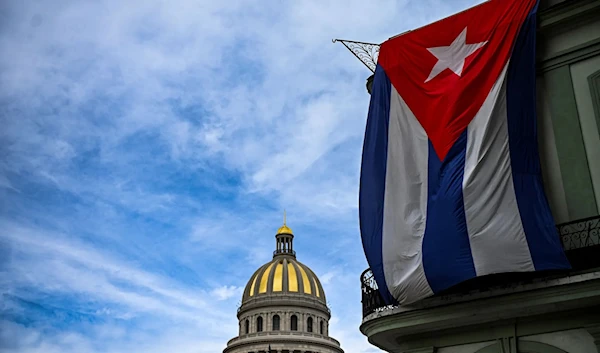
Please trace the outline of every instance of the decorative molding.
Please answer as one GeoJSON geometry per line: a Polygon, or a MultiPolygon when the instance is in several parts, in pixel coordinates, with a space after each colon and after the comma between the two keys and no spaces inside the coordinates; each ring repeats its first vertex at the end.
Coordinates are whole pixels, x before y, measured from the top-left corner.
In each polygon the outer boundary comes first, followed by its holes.
{"type": "Polygon", "coordinates": [[[333,352],[344,353],[343,349],[337,344],[323,340],[315,339],[302,339],[297,335],[293,335],[297,337],[280,337],[280,336],[260,334],[259,336],[252,340],[229,341],[226,348],[223,351],[223,353],[230,353],[235,352],[242,347],[249,347],[259,345],[264,345],[271,344],[275,345],[284,344],[291,347],[296,346],[300,346],[304,347],[309,346],[319,347],[321,349],[328,349],[333,352]]]}
{"type": "Polygon", "coordinates": [[[538,57],[536,61],[537,69],[537,74],[540,75],[552,70],[581,61],[600,54],[600,38],[595,39],[573,47],[553,54],[547,57],[538,57]]]}
{"type": "Polygon", "coordinates": [[[247,300],[243,305],[238,308],[237,315],[239,318],[251,311],[262,308],[266,309],[274,307],[289,307],[316,310],[329,320],[331,317],[331,313],[328,307],[322,302],[316,299],[309,298],[305,295],[301,294],[295,294],[283,293],[281,294],[271,294],[267,296],[254,298],[247,300]]]}
{"type": "Polygon", "coordinates": [[[540,32],[551,31],[555,31],[559,28],[574,23],[574,22],[579,23],[587,19],[594,19],[596,14],[600,11],[600,1],[596,0],[569,0],[556,5],[541,11],[538,15],[538,24],[540,32]]]}
{"type": "MultiPolygon", "coordinates": [[[[538,18],[538,31],[540,39],[538,43],[543,42],[544,38],[551,38],[560,32],[574,29],[591,21],[595,21],[600,15],[600,0],[568,0],[560,3],[544,10],[539,13],[538,18]]],[[[538,73],[539,74],[595,56],[600,53],[600,38],[551,54],[546,57],[538,57],[537,61],[538,73]]],[[[539,50],[537,55],[543,55],[539,50]]]]}

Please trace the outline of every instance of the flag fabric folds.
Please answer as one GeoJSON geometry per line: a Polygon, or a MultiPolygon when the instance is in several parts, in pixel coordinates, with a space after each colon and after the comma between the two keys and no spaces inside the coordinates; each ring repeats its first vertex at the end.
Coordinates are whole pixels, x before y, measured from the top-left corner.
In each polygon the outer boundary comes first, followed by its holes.
{"type": "Polygon", "coordinates": [[[491,0],[458,14],[391,39],[382,44],[374,79],[364,141],[360,182],[359,211],[361,235],[366,256],[382,295],[387,303],[409,304],[476,277],[496,273],[566,269],[570,267],[561,245],[543,189],[538,151],[536,125],[535,59],[537,0],[491,0]]]}

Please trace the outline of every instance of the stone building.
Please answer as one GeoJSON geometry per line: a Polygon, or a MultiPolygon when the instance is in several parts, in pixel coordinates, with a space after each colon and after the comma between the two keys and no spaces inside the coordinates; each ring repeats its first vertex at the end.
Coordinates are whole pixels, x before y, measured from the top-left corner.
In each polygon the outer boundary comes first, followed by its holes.
{"type": "Polygon", "coordinates": [[[291,229],[286,225],[284,219],[284,225],[276,232],[276,248],[273,254],[273,259],[254,272],[244,290],[241,305],[238,311],[239,329],[238,336],[229,341],[223,353],[266,353],[270,350],[273,353],[344,353],[338,341],[329,336],[329,327],[330,311],[327,306],[325,293],[319,280],[311,269],[297,260],[293,245],[294,236],[291,229]]]}
{"type": "MultiPolygon", "coordinates": [[[[412,305],[384,305],[371,271],[367,270],[361,275],[363,320],[360,330],[372,344],[388,352],[439,353],[600,353],[600,57],[600,0],[541,0],[538,15],[537,69],[538,119],[538,140],[545,189],[562,243],[573,269],[567,272],[493,275],[473,280],[450,289],[445,293],[428,298],[412,305]]],[[[371,90],[372,75],[366,89],[371,90]]]]}

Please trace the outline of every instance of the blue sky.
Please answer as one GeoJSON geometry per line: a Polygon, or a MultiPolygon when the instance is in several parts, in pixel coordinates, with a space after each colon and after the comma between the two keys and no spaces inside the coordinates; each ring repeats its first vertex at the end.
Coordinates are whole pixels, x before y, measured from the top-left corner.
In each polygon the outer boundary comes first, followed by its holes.
{"type": "Polygon", "coordinates": [[[281,225],[283,208],[287,209],[288,224],[294,231],[298,259],[311,267],[322,280],[332,312],[330,334],[339,340],[346,352],[376,352],[358,330],[361,319],[359,274],[367,267],[358,233],[357,200],[361,147],[369,99],[364,83],[370,72],[340,44],[331,44],[333,38],[380,42],[393,35],[459,11],[481,1],[404,0],[372,2],[364,1],[203,1],[190,0],[8,1],[0,3],[0,252],[0,352],[89,353],[219,352],[237,332],[236,309],[246,282],[256,268],[271,259],[276,229],[281,225]]]}

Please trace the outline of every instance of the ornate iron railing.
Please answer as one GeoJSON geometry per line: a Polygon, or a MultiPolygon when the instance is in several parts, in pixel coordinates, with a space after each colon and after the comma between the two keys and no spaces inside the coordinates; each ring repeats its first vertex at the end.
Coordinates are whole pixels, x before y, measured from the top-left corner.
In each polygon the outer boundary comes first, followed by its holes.
{"type": "Polygon", "coordinates": [[[561,224],[557,226],[565,252],[566,251],[583,248],[591,246],[600,245],[600,216],[596,216],[572,222],[561,224]]]}
{"type": "MultiPolygon", "coordinates": [[[[588,218],[565,223],[557,225],[557,229],[561,239],[562,244],[574,270],[583,270],[598,267],[600,267],[600,215],[588,218]]],[[[361,275],[361,284],[363,317],[377,311],[385,310],[393,306],[386,305],[378,289],[378,287],[371,270],[367,269],[361,275]]]]}
{"type": "Polygon", "coordinates": [[[374,73],[377,65],[377,59],[379,54],[380,44],[355,41],[338,39],[333,39],[332,41],[333,43],[340,42],[354,55],[370,70],[374,73]]]}
{"type": "Polygon", "coordinates": [[[361,301],[363,309],[363,317],[369,314],[378,310],[382,310],[387,307],[385,303],[378,290],[378,287],[371,270],[367,268],[361,275],[361,279],[362,287],[361,285],[362,297],[361,301]]]}

